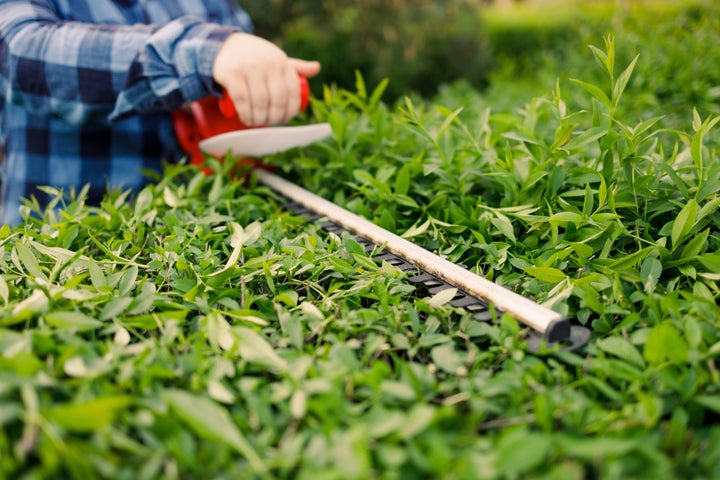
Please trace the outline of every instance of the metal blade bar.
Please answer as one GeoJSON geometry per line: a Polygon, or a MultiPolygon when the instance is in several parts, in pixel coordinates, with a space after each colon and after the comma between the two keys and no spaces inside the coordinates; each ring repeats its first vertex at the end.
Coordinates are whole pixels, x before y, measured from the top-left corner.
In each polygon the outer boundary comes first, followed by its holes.
{"type": "MultiPolygon", "coordinates": [[[[378,226],[371,222],[280,177],[262,169],[252,171],[260,182],[309,210],[326,218],[347,230],[367,239],[375,244],[383,246],[386,250],[417,266],[424,271],[466,293],[493,304],[497,309],[508,313],[543,336],[548,343],[565,342],[577,342],[578,332],[570,331],[581,327],[571,327],[570,322],[558,313],[470,271],[378,226]]],[[[590,333],[579,335],[586,341],[590,333]]]]}

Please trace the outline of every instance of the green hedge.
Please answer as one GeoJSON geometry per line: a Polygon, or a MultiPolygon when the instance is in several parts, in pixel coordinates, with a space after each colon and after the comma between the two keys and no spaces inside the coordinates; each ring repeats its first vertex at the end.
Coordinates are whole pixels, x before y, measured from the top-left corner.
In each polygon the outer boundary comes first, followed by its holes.
{"type": "MultiPolygon", "coordinates": [[[[474,91],[444,90],[446,103],[409,100],[392,110],[359,80],[355,92],[331,89],[313,107],[314,120],[331,122],[334,139],[266,159],[281,175],[403,236],[522,294],[531,296],[593,330],[594,337],[582,352],[527,351],[527,328],[505,314],[485,324],[448,305],[449,296],[415,289],[403,272],[373,260],[352,237],[328,233],[283,209],[280,197],[264,187],[175,165],[133,199],[116,191],[95,208],[84,205],[84,196],[57,198],[58,209],[39,213],[17,228],[0,227],[0,478],[54,478],[131,480],[203,478],[394,479],[415,478],[500,479],[720,478],[720,375],[716,364],[720,347],[720,165],[717,146],[719,118],[686,111],[687,122],[676,132],[642,119],[662,112],[618,107],[639,104],[621,80],[607,102],[605,82],[577,86],[579,109],[568,107],[566,82],[553,94],[500,110],[474,91]]],[[[597,51],[603,65],[574,73],[588,83],[593,73],[623,70],[610,43],[597,51]]]]}
{"type": "Polygon", "coordinates": [[[541,95],[554,86],[555,80],[582,69],[592,70],[585,47],[589,44],[601,44],[605,35],[611,31],[617,38],[619,60],[627,64],[635,52],[642,51],[642,58],[631,87],[648,102],[659,105],[667,102],[672,109],[690,103],[713,113],[720,94],[720,49],[709,47],[718,44],[720,16],[717,6],[711,0],[641,1],[620,3],[612,1],[571,1],[518,2],[511,8],[498,8],[480,0],[453,0],[445,2],[430,0],[369,1],[360,3],[343,0],[320,2],[280,0],[248,0],[241,3],[253,17],[258,34],[273,40],[295,56],[320,59],[324,71],[312,85],[317,95],[324,84],[335,84],[343,88],[353,88],[355,71],[359,71],[369,84],[376,84],[387,77],[390,81],[384,99],[391,101],[412,92],[428,96],[434,94],[440,85],[463,78],[475,88],[495,83],[500,88],[511,88],[518,78],[531,80],[521,88],[541,95]]]}
{"type": "Polygon", "coordinates": [[[314,85],[333,83],[345,88],[352,88],[356,69],[370,83],[377,83],[386,77],[391,80],[386,93],[389,98],[394,98],[412,91],[427,95],[435,92],[438,84],[464,77],[478,84],[483,83],[489,62],[488,51],[481,16],[482,0],[455,0],[443,2],[432,0],[402,0],[391,2],[380,0],[370,0],[362,3],[340,0],[323,2],[278,0],[272,1],[249,0],[241,3],[253,17],[257,33],[276,42],[294,56],[319,59],[323,65],[323,72],[314,85]]]}
{"type": "Polygon", "coordinates": [[[489,9],[484,17],[493,59],[485,96],[496,108],[502,108],[516,96],[527,99],[544,95],[555,89],[558,79],[563,87],[567,102],[572,105],[580,104],[582,90],[568,86],[567,80],[578,77],[581,71],[585,80],[596,82],[609,89],[607,81],[596,68],[588,45],[602,45],[605,36],[611,33],[616,40],[617,64],[627,65],[638,54],[638,60],[627,90],[633,101],[622,103],[619,108],[637,111],[655,111],[664,116],[667,125],[674,127],[688,120],[687,110],[695,105],[702,114],[720,114],[720,49],[712,47],[720,43],[720,5],[710,0],[687,0],[669,1],[619,2],[579,2],[570,10],[530,7],[513,10],[514,14],[489,9]]]}

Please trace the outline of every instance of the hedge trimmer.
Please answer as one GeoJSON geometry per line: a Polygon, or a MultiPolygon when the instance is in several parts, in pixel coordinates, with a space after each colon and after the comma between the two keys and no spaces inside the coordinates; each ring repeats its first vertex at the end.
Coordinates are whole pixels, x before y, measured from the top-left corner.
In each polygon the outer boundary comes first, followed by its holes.
{"type": "MultiPolygon", "coordinates": [[[[433,295],[454,288],[450,306],[467,309],[477,321],[490,321],[493,317],[492,308],[511,315],[534,331],[527,343],[532,350],[539,350],[544,345],[560,344],[566,349],[578,349],[590,339],[590,329],[572,324],[560,314],[441,257],[268,171],[259,162],[252,172],[260,182],[288,199],[287,209],[312,221],[322,221],[321,226],[327,231],[339,234],[346,232],[355,236],[357,241],[378,261],[385,261],[411,275],[408,280],[412,283],[424,286],[433,295]]],[[[173,119],[179,142],[189,156],[192,164],[201,165],[205,163],[205,153],[222,159],[228,154],[239,157],[259,158],[295,147],[305,146],[330,136],[332,131],[328,123],[300,126],[249,128],[240,121],[228,96],[206,98],[191,104],[188,109],[174,112],[173,119]]],[[[301,77],[301,109],[306,109],[309,99],[309,90],[306,78],[301,77]]]]}

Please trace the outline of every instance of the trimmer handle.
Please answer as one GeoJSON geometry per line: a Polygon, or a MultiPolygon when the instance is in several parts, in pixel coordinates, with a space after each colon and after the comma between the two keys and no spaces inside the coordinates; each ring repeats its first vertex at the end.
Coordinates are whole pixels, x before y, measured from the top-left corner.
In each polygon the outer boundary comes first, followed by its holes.
{"type": "MultiPolygon", "coordinates": [[[[178,109],[172,113],[172,119],[177,139],[181,147],[189,156],[191,165],[202,165],[205,161],[204,156],[198,145],[201,140],[224,133],[256,127],[249,127],[242,122],[237,113],[233,103],[227,92],[223,91],[222,97],[210,96],[191,103],[188,109],[178,109]]],[[[309,85],[306,77],[298,75],[301,89],[300,110],[304,111],[308,108],[310,94],[309,85]]]]}

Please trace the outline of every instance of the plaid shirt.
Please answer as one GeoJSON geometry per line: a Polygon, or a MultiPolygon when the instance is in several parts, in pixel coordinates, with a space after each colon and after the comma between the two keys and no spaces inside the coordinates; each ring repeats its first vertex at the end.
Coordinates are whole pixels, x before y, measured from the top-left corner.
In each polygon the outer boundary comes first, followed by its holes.
{"type": "Polygon", "coordinates": [[[234,31],[252,31],[249,17],[230,0],[0,0],[0,142],[3,146],[2,183],[0,223],[19,223],[21,198],[33,195],[44,205],[48,197],[37,187],[49,185],[68,191],[90,185],[89,202],[98,202],[108,187],[139,188],[148,181],[142,169],[160,170],[162,161],[175,161],[182,155],[175,138],[169,113],[186,103],[219,92],[212,78],[212,63],[222,42],[234,31]]]}

